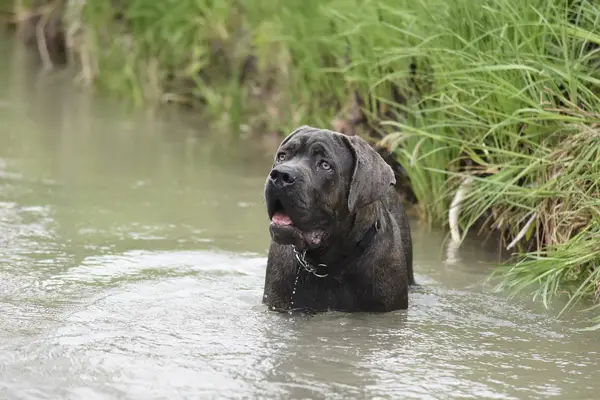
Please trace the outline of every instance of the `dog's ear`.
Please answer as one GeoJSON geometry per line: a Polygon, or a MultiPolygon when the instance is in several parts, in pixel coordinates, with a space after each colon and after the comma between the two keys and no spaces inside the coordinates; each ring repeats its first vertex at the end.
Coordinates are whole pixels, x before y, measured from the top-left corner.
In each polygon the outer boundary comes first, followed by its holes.
{"type": "Polygon", "coordinates": [[[390,186],[396,183],[395,177],[392,169],[376,151],[363,139],[357,136],[351,136],[341,135],[354,156],[354,166],[350,186],[348,200],[348,207],[351,214],[359,209],[378,200],[389,190],[390,186]]]}

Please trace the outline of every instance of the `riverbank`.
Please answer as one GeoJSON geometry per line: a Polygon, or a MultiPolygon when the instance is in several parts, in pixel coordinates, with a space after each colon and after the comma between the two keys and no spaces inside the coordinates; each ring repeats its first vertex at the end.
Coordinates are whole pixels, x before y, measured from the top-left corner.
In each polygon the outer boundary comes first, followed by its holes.
{"type": "Polygon", "coordinates": [[[411,2],[402,0],[341,2],[337,0],[292,2],[261,0],[238,2],[134,0],[118,7],[104,1],[67,1],[57,0],[26,7],[23,1],[15,2],[15,20],[20,21],[20,37],[36,46],[46,69],[68,62],[79,66],[81,84],[131,99],[138,104],[174,103],[210,112],[236,127],[243,125],[251,132],[282,134],[303,123],[332,128],[347,133],[369,136],[383,151],[390,151],[407,198],[414,201],[423,220],[450,228],[452,241],[460,242],[465,232],[499,233],[502,247],[514,253],[511,263],[498,268],[502,289],[531,292],[548,303],[555,294],[568,295],[575,301],[598,297],[600,290],[600,178],[600,58],[597,14],[600,7],[590,1],[448,1],[411,2]]]}

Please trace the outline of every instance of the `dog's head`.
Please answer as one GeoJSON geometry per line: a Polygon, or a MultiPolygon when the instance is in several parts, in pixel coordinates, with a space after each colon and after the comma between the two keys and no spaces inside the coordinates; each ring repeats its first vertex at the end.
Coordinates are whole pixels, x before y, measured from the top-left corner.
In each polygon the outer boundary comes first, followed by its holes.
{"type": "Polygon", "coordinates": [[[367,142],[356,136],[351,137],[332,131],[302,126],[285,138],[276,153],[274,163],[266,182],[265,193],[268,215],[271,220],[270,231],[272,239],[277,243],[296,246],[300,250],[318,248],[336,231],[340,223],[359,210],[381,198],[395,182],[394,174],[391,168],[367,142]]]}

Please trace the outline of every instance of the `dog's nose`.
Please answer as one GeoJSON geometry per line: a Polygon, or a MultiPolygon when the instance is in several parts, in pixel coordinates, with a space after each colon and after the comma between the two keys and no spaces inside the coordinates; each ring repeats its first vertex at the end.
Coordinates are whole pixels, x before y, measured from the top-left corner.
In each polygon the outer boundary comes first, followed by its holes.
{"type": "Polygon", "coordinates": [[[290,186],[294,184],[298,176],[298,172],[291,168],[283,166],[279,166],[272,169],[269,175],[269,179],[275,186],[280,187],[290,186]]]}

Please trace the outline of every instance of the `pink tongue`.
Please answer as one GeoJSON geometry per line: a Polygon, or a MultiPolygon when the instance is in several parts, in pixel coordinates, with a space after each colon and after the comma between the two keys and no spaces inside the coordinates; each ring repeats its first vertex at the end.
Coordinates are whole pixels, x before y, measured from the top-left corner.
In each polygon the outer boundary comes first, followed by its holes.
{"type": "Polygon", "coordinates": [[[272,220],[273,223],[279,225],[292,225],[292,222],[289,216],[281,212],[278,212],[273,215],[272,220]]]}

